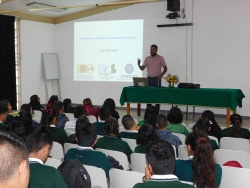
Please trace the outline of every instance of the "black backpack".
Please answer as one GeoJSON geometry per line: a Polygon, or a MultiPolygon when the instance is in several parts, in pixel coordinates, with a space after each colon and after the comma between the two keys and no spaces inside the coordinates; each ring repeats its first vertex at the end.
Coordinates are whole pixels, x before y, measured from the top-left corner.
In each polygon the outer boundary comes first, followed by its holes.
{"type": "Polygon", "coordinates": [[[73,159],[69,160],[65,160],[58,168],[62,175],[69,188],[91,188],[91,180],[89,175],[87,171],[84,167],[82,163],[77,159],[73,159]]]}

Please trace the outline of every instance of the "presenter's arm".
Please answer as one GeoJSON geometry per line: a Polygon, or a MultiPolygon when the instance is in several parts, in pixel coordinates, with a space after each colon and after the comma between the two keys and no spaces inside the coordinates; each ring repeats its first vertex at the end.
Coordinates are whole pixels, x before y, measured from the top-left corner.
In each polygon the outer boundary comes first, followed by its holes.
{"type": "Polygon", "coordinates": [[[159,80],[162,79],[163,75],[167,72],[167,66],[163,66],[163,72],[157,77],[159,80]]]}
{"type": "Polygon", "coordinates": [[[145,67],[140,65],[141,61],[142,60],[138,59],[138,64],[139,68],[143,71],[145,68],[145,67]]]}

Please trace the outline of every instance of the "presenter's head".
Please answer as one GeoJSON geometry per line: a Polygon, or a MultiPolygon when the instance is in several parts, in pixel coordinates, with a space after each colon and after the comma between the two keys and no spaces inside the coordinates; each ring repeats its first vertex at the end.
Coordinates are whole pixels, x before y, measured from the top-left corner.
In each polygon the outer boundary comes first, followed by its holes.
{"type": "Polygon", "coordinates": [[[151,44],[150,52],[151,56],[156,56],[158,48],[157,45],[153,44],[152,46],[151,44]]]}

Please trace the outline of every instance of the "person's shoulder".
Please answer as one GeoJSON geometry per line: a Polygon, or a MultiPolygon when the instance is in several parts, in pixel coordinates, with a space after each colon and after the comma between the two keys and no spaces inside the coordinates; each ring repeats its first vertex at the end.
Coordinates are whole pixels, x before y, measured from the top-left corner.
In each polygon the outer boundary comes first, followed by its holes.
{"type": "Polygon", "coordinates": [[[187,160],[177,159],[176,162],[176,166],[187,166],[192,165],[192,160],[187,160]]]}

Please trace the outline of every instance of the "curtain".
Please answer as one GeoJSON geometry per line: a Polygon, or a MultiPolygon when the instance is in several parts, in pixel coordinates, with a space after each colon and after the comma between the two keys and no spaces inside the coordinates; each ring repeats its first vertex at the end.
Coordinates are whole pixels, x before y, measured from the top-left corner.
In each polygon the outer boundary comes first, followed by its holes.
{"type": "Polygon", "coordinates": [[[11,16],[0,15],[0,100],[5,99],[10,100],[11,106],[12,104],[12,109],[16,110],[17,106],[16,104],[17,100],[16,93],[16,81],[15,60],[15,30],[14,25],[15,17],[11,16]]]}

